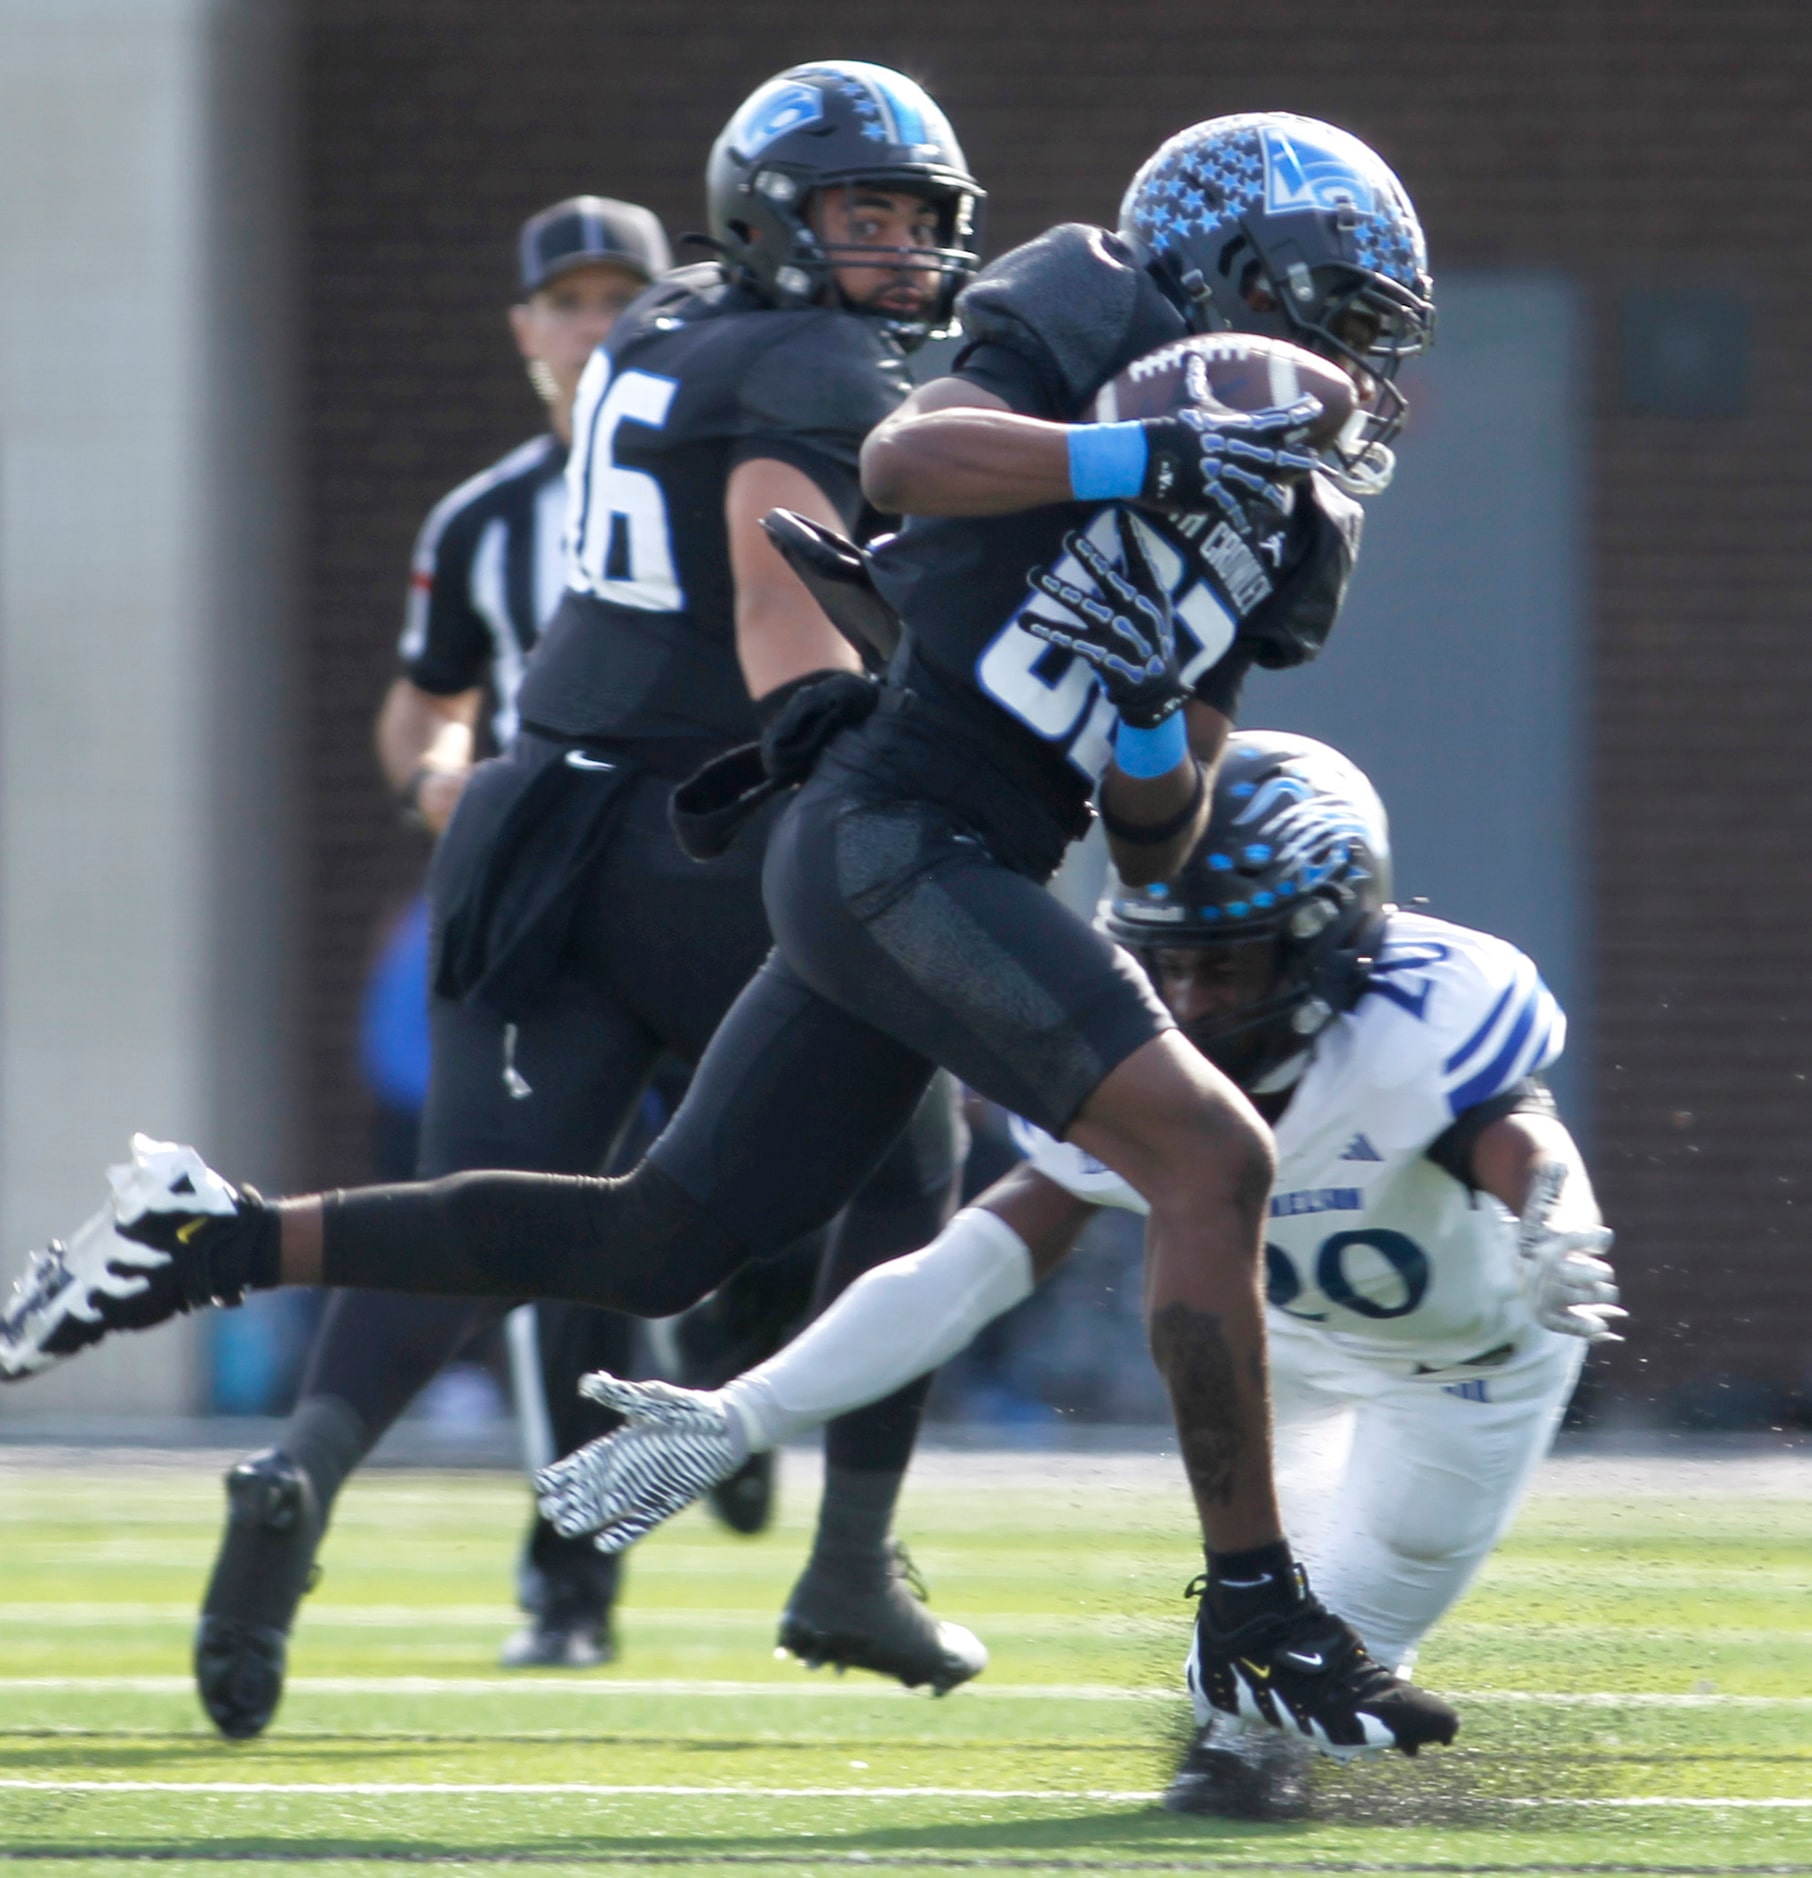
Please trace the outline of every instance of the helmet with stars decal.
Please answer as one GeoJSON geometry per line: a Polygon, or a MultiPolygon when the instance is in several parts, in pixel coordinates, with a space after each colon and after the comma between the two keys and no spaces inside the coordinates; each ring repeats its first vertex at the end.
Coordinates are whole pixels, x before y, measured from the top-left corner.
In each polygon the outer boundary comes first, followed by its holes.
{"type": "Polygon", "coordinates": [[[1169,138],[1139,170],[1122,201],[1119,231],[1198,331],[1235,330],[1277,335],[1338,361],[1352,373],[1363,395],[1360,407],[1331,450],[1330,467],[1352,492],[1369,496],[1386,486],[1395,463],[1389,445],[1408,412],[1394,381],[1401,362],[1434,341],[1434,302],[1423,231],[1403,185],[1377,154],[1352,134],[1314,119],[1283,113],[1251,113],[1207,120],[1169,138]]]}

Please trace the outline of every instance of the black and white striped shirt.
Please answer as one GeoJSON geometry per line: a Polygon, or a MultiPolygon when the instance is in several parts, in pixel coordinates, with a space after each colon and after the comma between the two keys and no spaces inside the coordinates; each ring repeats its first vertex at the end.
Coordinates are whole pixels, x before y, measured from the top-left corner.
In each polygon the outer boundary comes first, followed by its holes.
{"type": "Polygon", "coordinates": [[[405,624],[398,650],[404,675],[421,690],[439,696],[457,695],[487,682],[494,702],[493,732],[499,749],[508,743],[516,730],[516,696],[528,655],[564,591],[565,447],[549,433],[522,445],[453,490],[431,511],[416,541],[405,624]]]}

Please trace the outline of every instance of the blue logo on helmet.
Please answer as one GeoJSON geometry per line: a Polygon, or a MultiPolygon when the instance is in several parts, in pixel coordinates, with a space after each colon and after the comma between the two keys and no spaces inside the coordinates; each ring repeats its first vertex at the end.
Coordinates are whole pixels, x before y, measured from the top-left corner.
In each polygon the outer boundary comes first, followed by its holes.
{"type": "Polygon", "coordinates": [[[752,158],[782,135],[823,118],[824,104],[821,92],[813,86],[786,81],[778,81],[752,95],[732,129],[730,142],[747,158],[752,158]]]}
{"type": "Polygon", "coordinates": [[[1267,126],[1262,133],[1265,176],[1265,207],[1273,213],[1307,209],[1332,210],[1347,202],[1360,214],[1371,214],[1378,207],[1376,181],[1366,173],[1368,152],[1354,140],[1342,139],[1338,133],[1313,137],[1296,130],[1288,134],[1267,126]]]}

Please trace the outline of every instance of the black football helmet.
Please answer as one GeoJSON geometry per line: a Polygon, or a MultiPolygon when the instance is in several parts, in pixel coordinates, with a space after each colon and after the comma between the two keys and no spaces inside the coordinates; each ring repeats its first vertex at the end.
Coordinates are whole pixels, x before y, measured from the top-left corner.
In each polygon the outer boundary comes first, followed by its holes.
{"type": "Polygon", "coordinates": [[[1401,361],[1433,344],[1435,314],[1425,241],[1415,210],[1397,177],[1366,144],[1332,125],[1287,113],[1251,113],[1207,120],[1169,138],[1138,171],[1120,206],[1119,231],[1197,331],[1238,330],[1278,336],[1363,371],[1372,391],[1329,452],[1329,467],[1352,493],[1367,495],[1386,487],[1395,464],[1389,445],[1408,412],[1394,381],[1401,361]]]}
{"type": "Polygon", "coordinates": [[[885,67],[857,61],[827,60],[796,66],[763,84],[739,108],[711,150],[706,183],[710,230],[731,273],[776,307],[799,307],[821,299],[832,267],[873,259],[939,275],[937,299],[924,320],[894,322],[907,345],[948,330],[955,298],[977,269],[978,211],[984,196],[944,115],[919,84],[885,67]],[[938,245],[902,262],[900,249],[842,245],[828,252],[801,214],[809,193],[827,186],[862,182],[923,196],[939,213],[938,245]]]}
{"type": "Polygon", "coordinates": [[[1185,1025],[1189,1040],[1248,1091],[1286,1086],[1291,1068],[1336,1014],[1351,1009],[1363,993],[1388,907],[1392,876],[1385,809],[1368,779],[1339,751],[1289,732],[1236,731],[1220,763],[1206,833],[1174,880],[1137,889],[1113,882],[1097,923],[1150,967],[1155,950],[1274,940],[1274,976],[1269,994],[1241,1011],[1185,1025]]]}

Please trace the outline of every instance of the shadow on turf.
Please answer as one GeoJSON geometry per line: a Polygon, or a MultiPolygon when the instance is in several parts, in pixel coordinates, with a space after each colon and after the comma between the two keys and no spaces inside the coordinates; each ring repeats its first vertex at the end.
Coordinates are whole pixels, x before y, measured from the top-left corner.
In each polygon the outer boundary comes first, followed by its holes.
{"type": "Polygon", "coordinates": [[[567,1831],[475,1847],[471,1841],[357,1835],[213,1837],[206,1841],[7,1844],[0,1860],[54,1864],[84,1861],[306,1866],[324,1864],[571,1867],[595,1865],[607,1871],[726,1867],[795,1874],[843,1869],[1046,1872],[1174,1872],[1193,1869],[1271,1874],[1426,1874],[1449,1878],[1547,1878],[1558,1872],[1667,1878],[1812,1878],[1812,1863],[1704,1864],[1688,1855],[1672,1862],[1643,1858],[1629,1840],[1629,1821],[1610,1815],[1564,1821],[1572,1856],[1557,1862],[1528,1848],[1525,1836],[1536,1823],[1528,1810],[1477,1796],[1462,1800],[1455,1789],[1478,1771],[1449,1762],[1449,1773],[1384,1795],[1355,1782],[1314,1821],[1264,1825],[1170,1814],[1157,1807],[1067,1812],[1044,1818],[738,1836],[567,1831]],[[1492,1829],[1504,1835],[1501,1861],[1406,1861],[1382,1841],[1376,1858],[1316,1855],[1320,1833],[1336,1814],[1341,1826],[1492,1829]],[[1578,1857],[1582,1835],[1606,1844],[1602,1858],[1578,1857]]]}
{"type": "MultiPolygon", "coordinates": [[[[476,1851],[467,1843],[381,1845],[350,1839],[304,1844],[264,1840],[214,1840],[204,1846],[110,1841],[80,1846],[6,1845],[3,1856],[10,1862],[47,1864],[136,1862],[258,1866],[339,1863],[438,1865],[468,1869],[488,1866],[571,1867],[595,1864],[609,1870],[720,1866],[797,1874],[843,1868],[881,1873],[891,1870],[1165,1873],[1193,1870],[1263,1874],[1388,1874],[1396,1878],[1555,1878],[1555,1874],[1617,1874],[1621,1878],[1812,1878],[1812,1862],[1716,1863],[1619,1858],[1586,1861],[1527,1858],[1495,1862],[1400,1859],[1383,1847],[1378,1860],[1277,1856],[1295,1828],[1220,1828],[1213,1849],[1179,1847],[1172,1822],[1170,1837],[1135,1843],[1125,1833],[1078,1845],[1071,1830],[1063,1850],[1043,1857],[1025,1823],[973,1829],[931,1829],[898,1834],[860,1835],[863,1844],[794,1836],[767,1845],[667,1838],[657,1850],[644,1840],[572,1839],[558,1845],[496,1846],[476,1851]]],[[[1090,1823],[1086,1817],[1061,1823],[1070,1828],[1090,1823]]]]}

